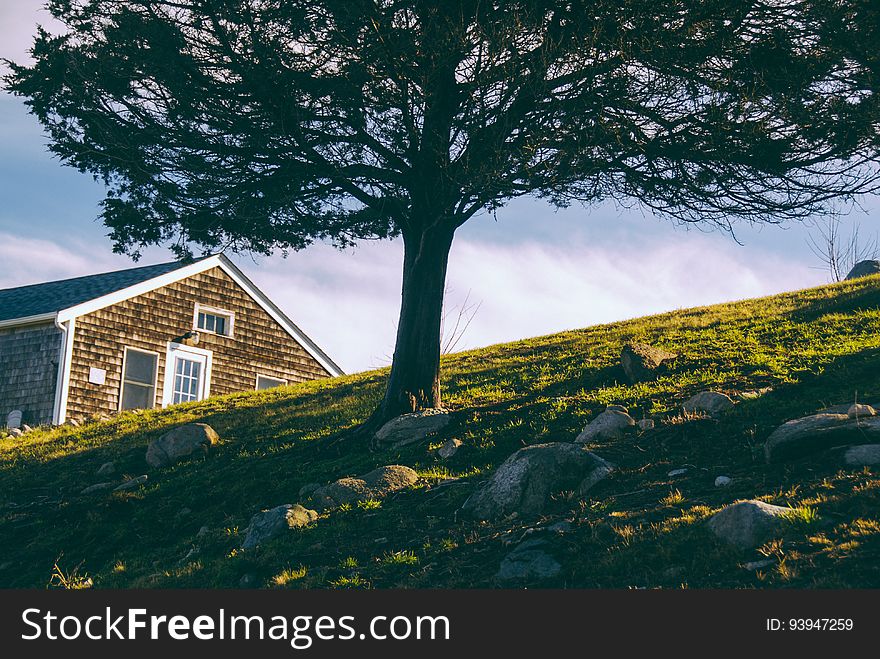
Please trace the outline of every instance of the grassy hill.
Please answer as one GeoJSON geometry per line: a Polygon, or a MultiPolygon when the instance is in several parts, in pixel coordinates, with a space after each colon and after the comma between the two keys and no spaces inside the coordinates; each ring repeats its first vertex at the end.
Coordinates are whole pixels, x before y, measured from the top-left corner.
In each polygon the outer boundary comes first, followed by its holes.
{"type": "Polygon", "coordinates": [[[564,565],[561,577],[539,585],[577,587],[880,587],[880,474],[869,469],[847,470],[821,456],[779,465],[764,465],[761,449],[766,436],[781,423],[831,404],[880,398],[880,278],[871,278],[767,298],[682,311],[511,343],[449,356],[442,361],[445,403],[453,412],[453,422],[430,442],[384,452],[332,439],[366,417],[381,396],[386,370],[261,392],[233,395],[164,410],[123,414],[109,421],[28,433],[24,438],[0,438],[0,587],[92,584],[96,587],[492,587],[500,561],[524,535],[564,519],[572,522],[570,533],[546,533],[564,565]],[[456,514],[464,500],[506,457],[523,446],[551,441],[571,441],[589,420],[611,403],[626,405],[634,418],[654,417],[656,430],[590,448],[620,468],[581,500],[563,491],[541,522],[476,523],[456,514]],[[362,473],[384,464],[407,464],[422,476],[418,486],[389,498],[331,512],[306,529],[295,530],[253,551],[239,550],[249,518],[259,510],[298,500],[300,486],[362,473]],[[705,528],[705,518],[724,505],[742,498],[757,498],[806,511],[776,540],[755,551],[740,552],[717,541],[705,528]],[[219,432],[223,443],[208,457],[153,471],[143,461],[147,443],[173,425],[195,420],[207,422],[219,432]],[[671,371],[651,382],[627,385],[617,359],[627,340],[643,341],[681,354],[671,371]],[[682,417],[679,405],[690,395],[709,388],[726,391],[740,402],[719,420],[682,417]],[[84,487],[103,480],[95,470],[111,459],[117,466],[117,479],[149,473],[146,485],[130,492],[79,494],[84,487]],[[434,450],[448,438],[460,438],[464,447],[447,461],[434,450]],[[715,488],[713,479],[722,474],[734,479],[728,488],[715,488]],[[746,569],[745,562],[774,559],[762,569],[746,569]],[[688,473],[672,478],[667,473],[683,467],[688,473]]]}

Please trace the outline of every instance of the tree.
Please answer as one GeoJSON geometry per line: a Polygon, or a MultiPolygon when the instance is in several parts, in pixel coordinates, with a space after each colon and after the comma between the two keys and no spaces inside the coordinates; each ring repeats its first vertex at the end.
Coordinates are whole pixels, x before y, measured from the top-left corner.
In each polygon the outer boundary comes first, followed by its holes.
{"type": "Polygon", "coordinates": [[[841,220],[837,217],[828,217],[824,224],[815,225],[812,232],[807,239],[807,243],[813,253],[821,263],[821,268],[827,271],[832,282],[839,282],[844,280],[858,262],[868,260],[876,260],[880,253],[880,247],[876,234],[865,241],[861,235],[861,226],[857,223],[852,226],[848,235],[842,235],[841,230],[841,220]]]}
{"type": "MultiPolygon", "coordinates": [[[[7,87],[23,97],[50,134],[52,151],[66,163],[102,179],[108,188],[101,215],[118,250],[137,255],[143,245],[171,242],[182,255],[192,249],[297,250],[318,239],[340,244],[402,236],[404,247],[402,298],[396,345],[386,395],[367,428],[398,414],[441,405],[439,375],[441,309],[449,253],[456,229],[478,213],[494,211],[516,196],[535,195],[556,206],[609,200],[637,204],[679,221],[711,223],[728,229],[733,221],[780,222],[824,212],[835,199],[873,190],[876,180],[874,55],[853,58],[846,40],[853,0],[53,0],[48,8],[69,30],[60,36],[37,32],[33,66],[12,65],[7,87]]],[[[876,33],[860,25],[860,39],[874,44],[876,33]]]]}

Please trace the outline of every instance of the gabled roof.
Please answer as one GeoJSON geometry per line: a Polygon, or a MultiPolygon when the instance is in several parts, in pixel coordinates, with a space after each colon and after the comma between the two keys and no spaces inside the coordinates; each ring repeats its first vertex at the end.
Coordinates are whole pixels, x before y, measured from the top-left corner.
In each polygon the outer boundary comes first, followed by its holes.
{"type": "Polygon", "coordinates": [[[173,262],[21,287],[0,290],[0,327],[21,325],[39,322],[64,322],[184,279],[218,266],[240,286],[313,357],[332,375],[343,375],[343,371],[298,327],[224,255],[219,254],[188,262],[173,262]]]}
{"type": "Polygon", "coordinates": [[[53,313],[93,300],[179,269],[184,265],[178,261],[160,264],[37,284],[5,289],[0,289],[0,321],[12,320],[53,313]]]}

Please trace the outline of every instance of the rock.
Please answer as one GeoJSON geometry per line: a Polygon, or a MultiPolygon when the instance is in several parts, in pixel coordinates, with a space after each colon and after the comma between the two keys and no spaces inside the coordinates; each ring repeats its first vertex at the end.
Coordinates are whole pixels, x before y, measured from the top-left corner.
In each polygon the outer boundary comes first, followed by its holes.
{"type": "Polygon", "coordinates": [[[219,436],[209,425],[202,423],[190,423],[175,428],[149,443],[146,455],[146,460],[149,465],[155,468],[168,466],[195,453],[203,455],[207,454],[210,447],[218,442],[219,436]]]}
{"type": "Polygon", "coordinates": [[[868,444],[848,447],[845,452],[843,457],[845,465],[852,466],[871,466],[880,465],[880,444],[868,444]]]}
{"type": "Polygon", "coordinates": [[[880,261],[876,260],[864,260],[855,264],[845,278],[845,280],[850,280],[880,273],[880,261]]]}
{"type": "Polygon", "coordinates": [[[239,583],[239,588],[253,588],[257,586],[257,577],[252,573],[246,573],[240,578],[239,583]]]}
{"type": "Polygon", "coordinates": [[[596,440],[602,440],[618,438],[628,429],[636,426],[636,422],[630,417],[628,413],[612,409],[607,409],[595,417],[576,438],[574,442],[581,443],[585,443],[596,440]]]}
{"type": "Polygon", "coordinates": [[[81,490],[80,494],[88,494],[100,491],[105,491],[114,488],[115,483],[111,482],[102,482],[87,487],[81,490]]]}
{"type": "Polygon", "coordinates": [[[251,549],[267,541],[280,535],[289,529],[303,527],[317,520],[318,512],[306,508],[298,504],[284,504],[273,508],[259,512],[251,518],[242,547],[244,549],[251,549]]]}
{"type": "Polygon", "coordinates": [[[446,441],[438,451],[439,456],[444,459],[448,459],[455,455],[463,443],[461,440],[453,438],[446,441]]]}
{"type": "Polygon", "coordinates": [[[301,500],[306,500],[310,498],[313,493],[321,487],[321,484],[317,483],[308,483],[300,488],[298,495],[301,500]]]}
{"type": "Polygon", "coordinates": [[[562,520],[551,525],[547,528],[547,530],[561,535],[570,532],[573,528],[572,523],[566,520],[562,520]]]}
{"type": "Polygon", "coordinates": [[[839,446],[868,444],[880,440],[880,416],[851,418],[847,414],[819,413],[786,422],[771,433],[765,444],[765,457],[768,462],[776,462],[803,456],[839,446]]]}
{"type": "Polygon", "coordinates": [[[64,425],[72,427],[80,427],[80,422],[73,418],[69,418],[64,424],[64,425]]]}
{"type": "Polygon", "coordinates": [[[640,431],[644,432],[652,430],[655,428],[655,421],[652,419],[640,419],[637,424],[640,431]]]}
{"type": "Polygon", "coordinates": [[[111,461],[103,464],[101,466],[96,473],[98,476],[107,475],[112,475],[116,471],[115,467],[115,463],[111,461]]]}
{"type": "Polygon", "coordinates": [[[196,535],[197,538],[201,538],[207,535],[210,531],[209,527],[207,526],[202,526],[199,530],[196,535]]]}
{"type": "Polygon", "coordinates": [[[497,520],[515,513],[526,518],[539,516],[554,493],[564,490],[574,490],[580,496],[612,472],[613,466],[581,445],[569,443],[548,443],[530,446],[519,450],[506,459],[493,474],[489,480],[464,503],[462,510],[474,518],[482,520],[497,520]]]}
{"type": "Polygon", "coordinates": [[[544,550],[547,546],[546,541],[539,539],[532,539],[522,543],[503,559],[495,577],[501,582],[545,580],[558,576],[562,569],[562,565],[544,550]]]}
{"type": "Polygon", "coordinates": [[[606,405],[606,410],[616,411],[628,414],[629,410],[624,406],[617,404],[606,405]]]}
{"type": "Polygon", "coordinates": [[[428,409],[417,412],[401,415],[384,424],[375,434],[375,439],[377,443],[389,445],[396,447],[408,445],[420,441],[444,428],[450,421],[449,413],[442,409],[428,409]]]}
{"type": "Polygon", "coordinates": [[[23,413],[21,410],[12,410],[7,414],[6,421],[6,428],[10,430],[15,429],[20,429],[22,421],[23,413]]]}
{"type": "Polygon", "coordinates": [[[126,491],[134,489],[145,483],[148,479],[148,475],[143,475],[130,479],[121,484],[117,486],[113,489],[114,492],[119,491],[126,491]]]}
{"type": "Polygon", "coordinates": [[[757,547],[773,537],[783,528],[786,522],[785,517],[791,512],[790,508],[777,506],[756,500],[737,502],[724,508],[709,519],[707,526],[717,537],[741,549],[747,549],[757,547]]]}
{"type": "Polygon", "coordinates": [[[724,475],[716,477],[714,484],[715,487],[726,487],[732,483],[732,479],[724,475]]]}
{"type": "Polygon", "coordinates": [[[20,428],[11,428],[8,430],[8,434],[12,437],[20,437],[24,434],[20,428]]]}
{"type": "Polygon", "coordinates": [[[877,414],[876,410],[870,405],[856,403],[850,406],[847,411],[847,415],[852,419],[856,419],[861,417],[876,416],[877,414]]]}
{"type": "Polygon", "coordinates": [[[623,347],[620,359],[621,365],[631,384],[652,378],[660,368],[675,359],[679,355],[641,343],[630,343],[623,347]]]}
{"type": "Polygon", "coordinates": [[[32,432],[33,428],[27,424],[22,424],[20,430],[24,433],[32,432]]]}
{"type": "Polygon", "coordinates": [[[383,498],[392,493],[410,487],[418,481],[418,474],[409,467],[398,465],[390,465],[379,468],[359,477],[346,477],[319,488],[312,494],[311,498],[322,511],[338,507],[344,504],[352,504],[366,500],[383,498]]]}
{"type": "Polygon", "coordinates": [[[705,391],[697,394],[686,401],[682,406],[685,412],[690,414],[699,413],[704,413],[710,416],[716,416],[721,413],[730,409],[734,406],[733,400],[725,394],[713,391],[705,391]]]}
{"type": "Polygon", "coordinates": [[[668,472],[667,476],[670,477],[675,477],[683,475],[687,473],[689,469],[685,468],[678,468],[680,469],[675,469],[668,472]]]}
{"type": "Polygon", "coordinates": [[[743,568],[747,570],[757,570],[765,568],[775,564],[777,560],[770,558],[766,559],[750,562],[743,564],[743,568]]]}

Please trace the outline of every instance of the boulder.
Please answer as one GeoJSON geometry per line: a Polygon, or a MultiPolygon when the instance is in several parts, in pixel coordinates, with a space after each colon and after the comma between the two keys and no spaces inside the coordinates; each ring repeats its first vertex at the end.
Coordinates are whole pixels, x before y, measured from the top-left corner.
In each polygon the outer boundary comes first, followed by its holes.
{"type": "Polygon", "coordinates": [[[652,419],[642,419],[638,421],[638,427],[641,432],[646,432],[655,429],[655,421],[652,419]]]}
{"type": "Polygon", "coordinates": [[[438,449],[438,455],[444,459],[448,459],[455,455],[463,444],[461,440],[453,438],[446,441],[440,449],[438,449]]]}
{"type": "Polygon", "coordinates": [[[22,430],[18,428],[10,428],[8,431],[9,436],[14,437],[21,437],[23,434],[22,430]]]}
{"type": "Polygon", "coordinates": [[[859,467],[880,465],[880,444],[868,444],[848,447],[844,453],[843,458],[845,464],[849,466],[857,466],[859,467]]]}
{"type": "Polygon", "coordinates": [[[146,460],[149,465],[155,468],[166,467],[194,454],[206,455],[211,447],[219,441],[219,436],[210,425],[202,423],[190,423],[175,428],[150,442],[146,454],[146,460]]]}
{"type": "Polygon", "coordinates": [[[628,430],[636,426],[636,422],[628,413],[613,409],[606,409],[590,422],[576,438],[574,442],[585,443],[596,440],[614,439],[620,437],[628,430]]]}
{"type": "Polygon", "coordinates": [[[757,500],[750,500],[735,503],[724,508],[710,518],[707,525],[715,536],[743,550],[758,547],[779,533],[786,523],[786,518],[793,509],[773,505],[757,500]]]}
{"type": "Polygon", "coordinates": [[[298,493],[298,495],[301,500],[305,500],[311,497],[312,494],[317,490],[321,488],[321,483],[308,483],[301,487],[298,493]]]}
{"type": "Polygon", "coordinates": [[[715,478],[714,485],[716,487],[726,487],[730,485],[732,481],[731,477],[721,475],[715,478]]]}
{"type": "Polygon", "coordinates": [[[682,406],[685,412],[690,414],[701,413],[711,416],[715,416],[734,407],[734,402],[730,397],[723,393],[712,391],[705,391],[697,394],[686,401],[682,406]]]}
{"type": "Polygon", "coordinates": [[[251,549],[267,541],[280,535],[290,529],[302,527],[312,523],[318,519],[318,513],[298,504],[285,504],[260,512],[253,516],[245,532],[245,538],[242,545],[242,549],[251,549]]]}
{"type": "Polygon", "coordinates": [[[121,491],[126,491],[138,488],[141,485],[147,482],[149,476],[145,475],[140,475],[140,476],[130,479],[112,489],[114,492],[121,491]]]}
{"type": "Polygon", "coordinates": [[[580,496],[612,472],[614,466],[578,444],[566,443],[548,443],[530,446],[517,451],[501,464],[488,481],[469,497],[462,507],[463,512],[476,519],[485,520],[497,520],[515,513],[524,518],[532,518],[540,515],[548,503],[552,494],[564,490],[573,490],[580,496]]]}
{"type": "Polygon", "coordinates": [[[629,381],[633,383],[651,379],[661,367],[676,359],[678,355],[670,352],[641,343],[629,343],[622,348],[620,360],[621,365],[629,381]]]}
{"type": "Polygon", "coordinates": [[[442,409],[430,409],[399,416],[385,423],[376,433],[374,437],[377,443],[397,447],[408,445],[420,441],[444,428],[451,421],[448,412],[442,409]]]}
{"type": "Polygon", "coordinates": [[[847,415],[851,418],[855,419],[857,418],[871,416],[876,416],[877,414],[876,410],[870,405],[857,403],[850,406],[847,411],[847,415]]]}
{"type": "Polygon", "coordinates": [[[392,493],[410,487],[418,481],[418,474],[409,467],[398,465],[390,465],[381,467],[359,477],[346,477],[319,488],[313,492],[310,498],[322,511],[338,507],[344,504],[352,504],[362,501],[373,499],[381,499],[392,493]]]}
{"type": "Polygon", "coordinates": [[[850,280],[880,273],[880,261],[871,259],[858,262],[854,265],[845,278],[845,280],[850,280]]]}
{"type": "Polygon", "coordinates": [[[866,444],[880,440],[880,417],[874,416],[850,418],[848,414],[819,413],[786,422],[771,433],[764,446],[765,457],[768,462],[776,462],[799,457],[839,446],[866,444]]]}
{"type": "Polygon", "coordinates": [[[549,544],[545,541],[540,539],[531,539],[520,544],[509,554],[502,561],[496,576],[499,581],[512,582],[540,581],[558,576],[562,570],[561,564],[545,551],[549,544]]]}
{"type": "Polygon", "coordinates": [[[111,461],[112,462],[107,462],[101,465],[101,467],[97,470],[96,474],[99,476],[108,475],[112,475],[115,471],[115,463],[111,461]]]}
{"type": "Polygon", "coordinates": [[[86,487],[79,493],[84,495],[89,494],[96,492],[109,490],[115,488],[115,483],[111,482],[102,482],[86,487]]]}

